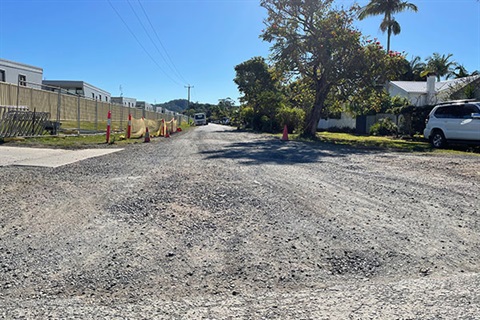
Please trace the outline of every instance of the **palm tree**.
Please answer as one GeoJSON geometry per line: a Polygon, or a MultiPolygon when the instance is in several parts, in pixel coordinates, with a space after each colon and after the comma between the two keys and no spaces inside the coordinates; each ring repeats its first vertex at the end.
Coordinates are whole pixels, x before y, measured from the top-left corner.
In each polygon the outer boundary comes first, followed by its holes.
{"type": "Polygon", "coordinates": [[[360,8],[358,15],[359,19],[362,20],[369,16],[384,15],[384,18],[380,26],[382,32],[387,32],[387,52],[391,51],[390,50],[390,40],[392,33],[395,35],[399,34],[401,30],[400,26],[393,16],[393,14],[409,10],[416,12],[418,11],[417,5],[400,0],[372,0],[364,7],[360,8]]]}
{"type": "Polygon", "coordinates": [[[479,75],[480,73],[479,71],[468,72],[464,65],[458,64],[456,64],[456,65],[453,72],[453,76],[458,79],[459,78],[463,78],[465,77],[479,75]]]}
{"type": "Polygon", "coordinates": [[[434,53],[433,55],[427,58],[427,65],[425,71],[420,75],[424,76],[428,74],[435,74],[437,78],[437,81],[440,81],[443,76],[447,79],[455,75],[455,70],[458,65],[455,61],[450,60],[453,54],[444,55],[446,54],[441,55],[438,53],[434,53]]]}
{"type": "Polygon", "coordinates": [[[421,75],[424,70],[425,70],[426,66],[427,65],[423,62],[422,62],[420,57],[418,56],[414,56],[411,61],[410,59],[409,65],[410,73],[411,73],[410,78],[412,78],[408,80],[414,81],[418,81],[422,80],[422,76],[421,75]]]}

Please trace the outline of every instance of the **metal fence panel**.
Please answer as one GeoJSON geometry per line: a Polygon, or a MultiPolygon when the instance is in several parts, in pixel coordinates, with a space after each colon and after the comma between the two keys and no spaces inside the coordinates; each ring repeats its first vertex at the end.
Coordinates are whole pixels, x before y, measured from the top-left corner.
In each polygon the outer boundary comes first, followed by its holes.
{"type": "Polygon", "coordinates": [[[26,87],[8,83],[0,82],[0,106],[27,106],[31,112],[34,108],[37,112],[45,112],[49,114],[51,118],[50,120],[56,122],[62,122],[62,128],[66,126],[71,129],[84,129],[99,131],[104,131],[109,109],[112,113],[112,125],[115,130],[126,130],[129,114],[138,119],[142,118],[154,120],[164,119],[168,122],[175,117],[171,114],[166,114],[134,108],[124,106],[63,93],[60,89],[52,89],[58,91],[41,90],[46,88],[40,84],[32,84],[39,87],[37,88],[26,87]]]}

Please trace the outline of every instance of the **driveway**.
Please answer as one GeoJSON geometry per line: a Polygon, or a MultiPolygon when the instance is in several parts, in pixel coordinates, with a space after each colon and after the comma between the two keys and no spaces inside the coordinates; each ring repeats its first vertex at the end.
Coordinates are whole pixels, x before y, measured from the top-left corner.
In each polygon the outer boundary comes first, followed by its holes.
{"type": "Polygon", "coordinates": [[[37,148],[14,147],[4,146],[0,146],[0,167],[7,166],[25,166],[48,167],[54,168],[86,159],[101,156],[122,150],[124,149],[92,149],[72,150],[37,148]]]}

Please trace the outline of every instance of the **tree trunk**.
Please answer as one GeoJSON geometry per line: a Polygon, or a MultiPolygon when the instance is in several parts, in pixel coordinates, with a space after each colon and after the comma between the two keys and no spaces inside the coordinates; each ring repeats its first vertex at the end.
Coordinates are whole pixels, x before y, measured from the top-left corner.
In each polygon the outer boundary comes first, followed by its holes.
{"type": "Polygon", "coordinates": [[[321,114],[328,91],[327,85],[324,80],[325,76],[322,76],[321,79],[317,80],[315,86],[315,100],[314,105],[311,111],[307,116],[306,120],[306,124],[302,134],[302,136],[311,138],[315,138],[318,126],[319,121],[321,117],[321,114]]]}
{"type": "Polygon", "coordinates": [[[391,31],[391,26],[388,27],[387,36],[387,55],[390,51],[390,42],[392,30],[391,31]]]}

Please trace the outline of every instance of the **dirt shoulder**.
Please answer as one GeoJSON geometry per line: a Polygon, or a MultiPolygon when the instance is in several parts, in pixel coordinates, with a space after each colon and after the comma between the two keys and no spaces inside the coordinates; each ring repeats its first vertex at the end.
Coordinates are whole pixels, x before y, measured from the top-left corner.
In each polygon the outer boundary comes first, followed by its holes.
{"type": "Polygon", "coordinates": [[[0,288],[0,316],[7,318],[161,318],[306,318],[404,318],[423,319],[446,318],[474,318],[479,314],[480,194],[480,173],[477,156],[437,156],[364,150],[328,144],[286,143],[266,136],[230,131],[227,127],[209,124],[169,140],[130,146],[119,152],[57,168],[0,167],[0,288]]]}

